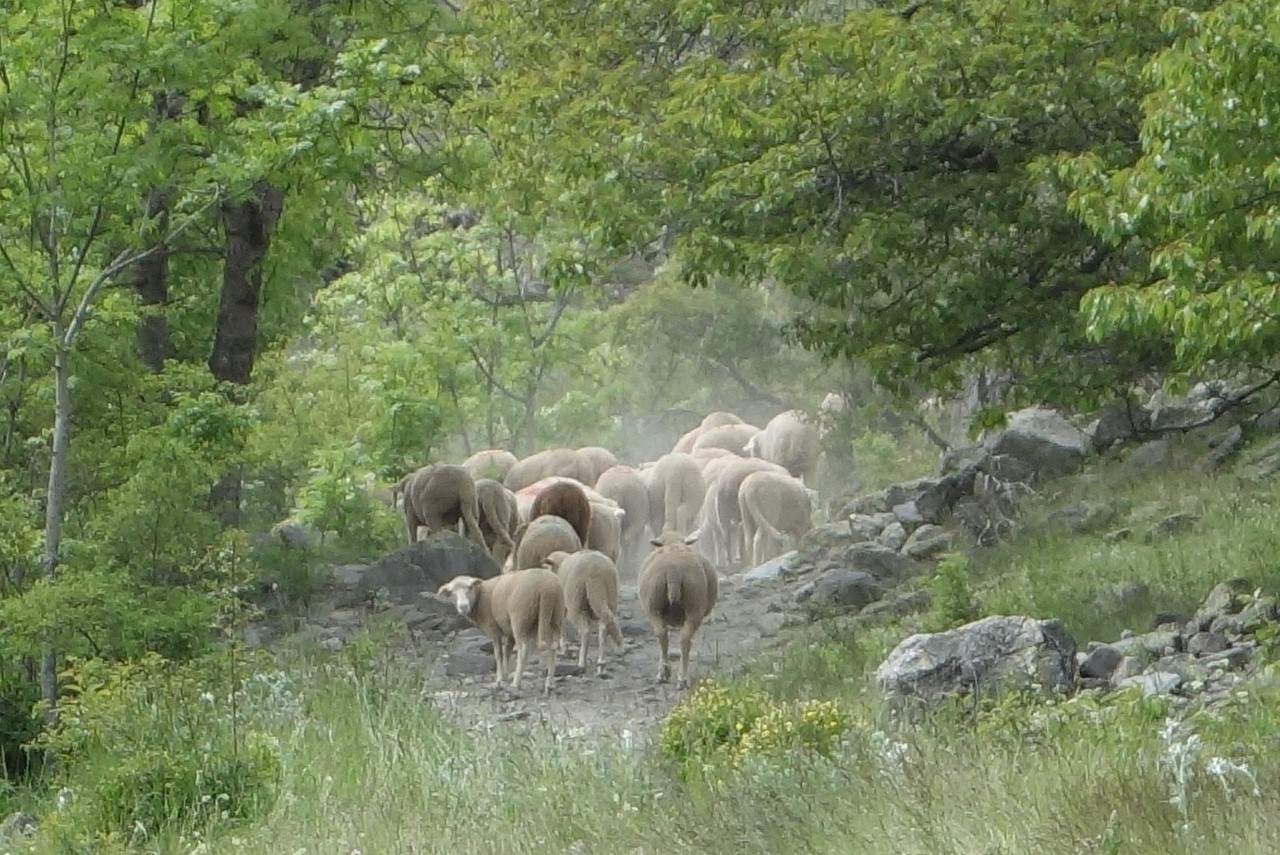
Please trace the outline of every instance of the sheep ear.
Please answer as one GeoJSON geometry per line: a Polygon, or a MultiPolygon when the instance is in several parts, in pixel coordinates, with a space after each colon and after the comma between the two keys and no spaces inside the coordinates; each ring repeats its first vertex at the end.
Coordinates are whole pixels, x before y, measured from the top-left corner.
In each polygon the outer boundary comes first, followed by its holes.
{"type": "Polygon", "coordinates": [[[699,534],[698,532],[694,532],[689,535],[685,537],[683,542],[687,545],[693,545],[698,540],[699,534]]]}
{"type": "Polygon", "coordinates": [[[653,538],[649,541],[651,545],[659,548],[663,546],[664,544],[661,538],[653,538]]]}

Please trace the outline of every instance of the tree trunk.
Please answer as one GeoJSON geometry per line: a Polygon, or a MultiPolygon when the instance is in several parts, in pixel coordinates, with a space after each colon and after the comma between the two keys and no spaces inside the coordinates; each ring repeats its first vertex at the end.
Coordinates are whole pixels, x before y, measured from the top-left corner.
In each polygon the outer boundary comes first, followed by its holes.
{"type": "MultiPolygon", "coordinates": [[[[163,310],[168,301],[169,250],[163,246],[138,263],[134,287],[144,308],[144,314],[137,332],[139,356],[154,374],[163,370],[165,360],[174,357],[176,352],[172,343],[166,315],[163,310]]],[[[148,193],[146,201],[146,218],[158,220],[161,231],[167,233],[169,226],[169,199],[166,190],[154,189],[148,193]]]]}
{"type": "MultiPolygon", "coordinates": [[[[261,264],[270,247],[272,237],[283,208],[284,191],[260,181],[252,198],[223,204],[222,210],[225,238],[224,274],[213,349],[208,366],[215,379],[245,386],[250,381],[256,356],[257,336],[263,277],[261,264]]],[[[228,472],[210,492],[209,507],[217,510],[222,526],[231,527],[239,524],[241,476],[239,471],[228,472]]]]}
{"type": "MultiPolygon", "coordinates": [[[[53,330],[57,348],[54,359],[55,407],[50,469],[46,500],[45,545],[43,568],[46,579],[53,580],[56,576],[59,563],[64,516],[65,487],[69,456],[72,407],[69,384],[69,348],[63,341],[63,331],[60,324],[55,324],[53,330]]],[[[47,643],[42,650],[40,674],[41,697],[48,705],[47,716],[49,725],[55,721],[59,694],[56,651],[47,643]]],[[[16,582],[20,588],[24,579],[18,578],[16,582]]]]}

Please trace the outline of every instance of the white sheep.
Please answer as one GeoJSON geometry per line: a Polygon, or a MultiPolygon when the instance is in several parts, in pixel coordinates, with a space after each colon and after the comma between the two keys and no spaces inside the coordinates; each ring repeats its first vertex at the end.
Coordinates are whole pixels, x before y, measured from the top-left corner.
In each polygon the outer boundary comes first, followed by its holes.
{"type": "Polygon", "coordinates": [[[572,554],[557,551],[546,557],[545,566],[555,571],[559,577],[564,591],[568,622],[575,627],[580,641],[578,665],[585,670],[588,651],[591,622],[598,622],[598,651],[596,667],[597,676],[603,676],[605,656],[605,638],[607,633],[619,649],[624,645],[617,619],[619,581],[615,563],[606,555],[596,550],[586,550],[572,554]]]}
{"type": "Polygon", "coordinates": [[[519,690],[523,670],[532,647],[542,648],[546,672],[543,694],[549,694],[554,681],[557,652],[562,640],[566,608],[563,588],[557,575],[544,567],[535,567],[518,573],[501,575],[484,580],[460,574],[438,589],[437,596],[453,601],[458,614],[470,619],[493,643],[497,674],[496,683],[500,685],[505,681],[513,648],[517,654],[511,684],[513,689],[519,690]]]}
{"type": "Polygon", "coordinates": [[[670,677],[670,667],[667,660],[669,647],[669,627],[680,627],[681,654],[678,686],[688,686],[688,664],[693,637],[704,620],[715,606],[718,595],[718,578],[712,565],[703,555],[691,548],[697,535],[685,536],[669,529],[650,541],[656,549],[646,559],[641,569],[638,587],[639,602],[658,638],[661,659],[656,681],[665,683],[670,677]]]}

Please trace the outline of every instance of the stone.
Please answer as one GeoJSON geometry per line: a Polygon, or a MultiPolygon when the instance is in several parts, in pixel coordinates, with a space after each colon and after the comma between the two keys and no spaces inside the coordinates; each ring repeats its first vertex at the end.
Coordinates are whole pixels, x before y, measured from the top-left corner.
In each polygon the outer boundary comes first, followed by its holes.
{"type": "Polygon", "coordinates": [[[874,539],[877,544],[899,552],[908,539],[908,535],[906,530],[901,523],[896,520],[888,526],[874,539]]]}
{"type": "Polygon", "coordinates": [[[791,562],[797,555],[796,551],[791,551],[768,561],[746,572],[742,578],[744,582],[753,583],[775,580],[781,578],[789,568],[791,562]]]}
{"type": "Polygon", "coordinates": [[[297,523],[286,521],[277,524],[272,530],[286,547],[299,550],[309,550],[314,548],[316,544],[316,536],[311,530],[297,523]]]}
{"type": "Polygon", "coordinates": [[[1076,686],[1075,658],[1076,644],[1060,622],[1017,616],[991,616],[945,632],[912,635],[899,644],[876,670],[876,679],[880,688],[894,698],[936,702],[948,696],[1008,688],[1028,688],[1051,694],[1069,691],[1076,686]]]}
{"type": "Polygon", "coordinates": [[[901,548],[901,552],[914,559],[923,560],[934,558],[950,549],[952,542],[952,533],[937,525],[925,524],[913,532],[901,548]]]}
{"type": "Polygon", "coordinates": [[[1123,470],[1129,473],[1145,471],[1161,468],[1165,466],[1171,461],[1172,455],[1171,447],[1167,439],[1155,439],[1133,448],[1125,457],[1123,463],[1123,470]]]}
{"type": "Polygon", "coordinates": [[[1051,526],[1063,527],[1076,534],[1086,534],[1099,531],[1113,523],[1119,514],[1114,507],[1100,502],[1092,501],[1080,501],[1062,508],[1050,516],[1048,521],[1051,526]]]}
{"type": "Polygon", "coordinates": [[[1140,435],[1150,428],[1150,413],[1135,402],[1118,399],[1106,403],[1101,410],[1097,419],[1086,432],[1094,449],[1100,451],[1107,449],[1118,442],[1128,440],[1140,435]]]}
{"type": "Polygon", "coordinates": [[[1191,621],[1197,632],[1211,628],[1214,621],[1220,617],[1238,614],[1254,601],[1253,593],[1256,589],[1252,582],[1246,579],[1238,577],[1218,584],[1209,593],[1196,612],[1191,621]]]}
{"type": "Polygon", "coordinates": [[[914,560],[893,550],[875,544],[855,544],[843,554],[844,563],[848,568],[865,572],[882,582],[895,583],[921,575],[925,568],[914,560]]]}
{"type": "Polygon", "coordinates": [[[1124,658],[1121,651],[1109,645],[1102,645],[1089,652],[1079,666],[1079,673],[1082,677],[1110,679],[1120,665],[1124,658]]]}
{"type": "Polygon", "coordinates": [[[1008,455],[1026,463],[1039,475],[1048,477],[1069,474],[1078,470],[1084,461],[1088,440],[1084,433],[1055,410],[1038,407],[1031,407],[1008,414],[1004,429],[990,436],[984,444],[993,455],[1008,455]]]}
{"type": "Polygon", "coordinates": [[[1230,646],[1227,638],[1221,632],[1209,631],[1202,631],[1196,633],[1187,640],[1186,645],[1187,652],[1194,656],[1199,657],[1221,652],[1230,646]]]}
{"type": "Polygon", "coordinates": [[[1172,693],[1181,687],[1184,681],[1181,675],[1170,672],[1154,672],[1126,678],[1117,682],[1115,687],[1122,689],[1136,688],[1140,689],[1144,697],[1148,697],[1172,693]]]}
{"type": "Polygon", "coordinates": [[[913,499],[893,506],[891,511],[897,520],[906,530],[910,531],[923,523],[924,519],[913,499]]]}
{"type": "Polygon", "coordinates": [[[806,603],[819,608],[846,609],[860,609],[884,596],[884,588],[867,572],[838,568],[826,572],[816,579],[797,590],[795,597],[797,602],[806,603]]]}
{"type": "Polygon", "coordinates": [[[1144,537],[1145,541],[1149,543],[1168,536],[1190,529],[1200,518],[1198,514],[1187,512],[1180,512],[1167,515],[1154,524],[1144,537]]]}
{"type": "Polygon", "coordinates": [[[1218,436],[1210,440],[1212,450],[1205,460],[1205,468],[1210,471],[1218,469],[1238,453],[1244,445],[1245,439],[1242,425],[1237,424],[1218,436]]]}
{"type": "Polygon", "coordinates": [[[876,516],[855,513],[848,516],[849,530],[856,542],[875,540],[885,528],[884,523],[876,516]]]}
{"type": "Polygon", "coordinates": [[[484,579],[498,575],[500,570],[487,551],[453,531],[441,531],[433,534],[423,540],[389,554],[371,564],[357,582],[356,591],[365,594],[385,587],[392,602],[420,605],[423,593],[434,593],[439,587],[458,575],[469,575],[484,579]]]}

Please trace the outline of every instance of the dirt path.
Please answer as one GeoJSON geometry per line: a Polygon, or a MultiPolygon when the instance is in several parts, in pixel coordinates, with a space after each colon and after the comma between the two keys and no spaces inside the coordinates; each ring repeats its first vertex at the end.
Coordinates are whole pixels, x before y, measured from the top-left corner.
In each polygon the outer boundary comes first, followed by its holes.
{"type": "MultiPolygon", "coordinates": [[[[484,637],[476,630],[467,628],[440,646],[440,655],[420,655],[419,661],[442,686],[433,700],[444,713],[471,728],[482,729],[514,722],[549,727],[562,738],[609,737],[644,739],[653,733],[655,725],[684,693],[672,683],[656,683],[658,644],[638,605],[634,585],[620,589],[619,616],[624,636],[624,650],[608,647],[604,677],[595,676],[595,640],[593,636],[585,675],[577,672],[578,644],[572,636],[566,653],[559,658],[558,677],[550,698],[541,696],[541,668],[533,663],[528,667],[519,693],[493,687],[494,661],[484,637]]],[[[695,638],[690,670],[691,678],[724,673],[757,657],[761,652],[782,643],[789,632],[787,612],[790,585],[778,581],[744,582],[740,576],[722,577],[720,596],[715,610],[695,638]]],[[[673,636],[672,656],[678,655],[678,643],[673,636]]]]}

